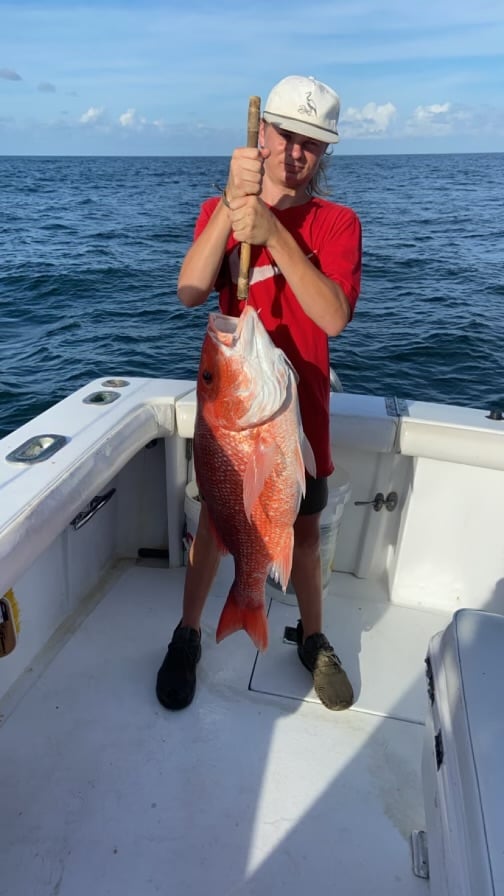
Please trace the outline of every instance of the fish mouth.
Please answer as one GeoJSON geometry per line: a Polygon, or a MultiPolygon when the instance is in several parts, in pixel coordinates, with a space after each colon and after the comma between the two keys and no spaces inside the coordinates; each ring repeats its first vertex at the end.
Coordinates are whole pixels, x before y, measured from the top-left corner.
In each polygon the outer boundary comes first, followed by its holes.
{"type": "Polygon", "coordinates": [[[217,312],[213,312],[209,314],[208,328],[208,332],[210,336],[216,343],[231,346],[236,340],[238,335],[238,326],[240,319],[217,312]]]}
{"type": "Polygon", "coordinates": [[[249,341],[253,339],[254,327],[254,315],[258,313],[250,306],[246,305],[240,317],[236,317],[223,314],[219,312],[212,312],[209,314],[208,327],[208,332],[213,341],[219,345],[231,348],[235,346],[242,335],[245,335],[247,340],[247,349],[250,348],[249,341]]]}
{"type": "Polygon", "coordinates": [[[283,407],[286,400],[290,401],[289,378],[296,375],[283,352],[274,346],[268,334],[258,322],[258,312],[247,304],[238,318],[216,312],[209,313],[207,333],[219,350],[229,357],[238,351],[237,361],[240,371],[240,384],[236,383],[235,388],[246,401],[247,407],[246,413],[235,421],[239,428],[248,428],[264,422],[269,419],[283,407]],[[257,383],[261,383],[261,389],[256,389],[257,383]]]}

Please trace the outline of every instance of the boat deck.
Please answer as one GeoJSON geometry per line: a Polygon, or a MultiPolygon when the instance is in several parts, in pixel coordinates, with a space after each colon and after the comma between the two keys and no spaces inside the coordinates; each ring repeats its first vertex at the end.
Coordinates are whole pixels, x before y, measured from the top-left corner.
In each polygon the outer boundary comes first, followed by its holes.
{"type": "Polygon", "coordinates": [[[0,894],[43,896],[150,896],[157,893],[231,896],[288,892],[293,896],[335,887],[339,895],[428,896],[428,882],[412,875],[410,832],[424,826],[420,771],[425,699],[423,661],[429,636],[446,625],[448,615],[392,606],[366,583],[342,574],[333,574],[325,609],[325,628],[354,683],[357,705],[345,713],[330,713],[319,704],[293,645],[283,643],[284,626],[297,624],[297,609],[274,600],[269,607],[270,648],[259,657],[245,633],[239,633],[216,645],[214,635],[229,571],[224,563],[205,610],[197,694],[191,707],[177,714],[162,710],[155,697],[154,680],[172,630],[179,619],[184,570],[121,560],[76,617],[66,624],[0,705],[1,809],[0,894]]]}

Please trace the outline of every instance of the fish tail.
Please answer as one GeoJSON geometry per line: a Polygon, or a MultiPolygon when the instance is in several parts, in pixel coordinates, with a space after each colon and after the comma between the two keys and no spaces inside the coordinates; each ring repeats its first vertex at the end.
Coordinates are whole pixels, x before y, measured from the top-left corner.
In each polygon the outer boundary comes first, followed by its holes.
{"type": "Polygon", "coordinates": [[[238,630],[245,630],[259,651],[264,652],[268,645],[268,626],[264,603],[256,607],[240,606],[231,591],[222,610],[217,628],[216,635],[217,643],[238,630]]]}

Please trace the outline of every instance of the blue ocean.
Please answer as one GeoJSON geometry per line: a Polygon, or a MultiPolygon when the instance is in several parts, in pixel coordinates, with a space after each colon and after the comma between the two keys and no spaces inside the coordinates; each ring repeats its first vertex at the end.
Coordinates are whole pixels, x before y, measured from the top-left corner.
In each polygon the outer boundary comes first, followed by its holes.
{"type": "MultiPolygon", "coordinates": [[[[195,377],[209,308],[215,304],[215,297],[201,309],[185,310],[176,299],[176,284],[180,263],[192,238],[193,226],[202,200],[215,192],[214,184],[226,182],[227,158],[0,157],[0,437],[90,380],[102,376],[195,377]]],[[[329,164],[330,198],[354,208],[362,220],[364,240],[363,288],[352,323],[341,336],[330,340],[331,361],[346,391],[504,409],[504,155],[338,156],[336,151],[329,164]]]]}

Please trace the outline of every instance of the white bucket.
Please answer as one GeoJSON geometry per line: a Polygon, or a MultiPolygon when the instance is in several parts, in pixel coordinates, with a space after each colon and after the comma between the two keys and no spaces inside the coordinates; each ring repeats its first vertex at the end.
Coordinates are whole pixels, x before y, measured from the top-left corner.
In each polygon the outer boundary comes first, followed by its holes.
{"type": "MultiPolygon", "coordinates": [[[[338,532],[344,508],[351,495],[351,486],[346,472],[341,467],[337,467],[331,477],[331,486],[328,497],[328,503],[321,515],[320,522],[320,547],[323,595],[325,598],[329,583],[335,551],[338,532]]],[[[198,524],[200,511],[200,503],[197,483],[193,480],[186,485],[184,505],[185,521],[183,541],[184,551],[184,563],[187,564],[190,547],[195,536],[198,524]]],[[[285,595],[280,585],[268,576],[266,583],[266,592],[267,596],[281,602],[296,606],[297,601],[293,587],[290,580],[285,595]]]]}
{"type": "MultiPolygon", "coordinates": [[[[184,503],[185,521],[183,538],[184,558],[184,565],[188,565],[189,551],[197,530],[201,505],[198,487],[194,480],[186,485],[184,503]]],[[[217,596],[222,597],[228,594],[229,589],[234,577],[234,560],[232,555],[228,554],[221,557],[215,579],[212,585],[212,592],[217,596]]]]}
{"type": "MultiPolygon", "coordinates": [[[[323,598],[326,597],[332,569],[338,533],[345,505],[349,500],[351,493],[351,485],[346,471],[337,466],[331,477],[331,486],[329,492],[327,505],[321,515],[320,520],[320,550],[323,598]]],[[[283,592],[279,583],[268,577],[266,584],[266,592],[267,596],[286,604],[297,606],[297,601],[294,589],[290,579],[285,593],[283,592]]]]}

